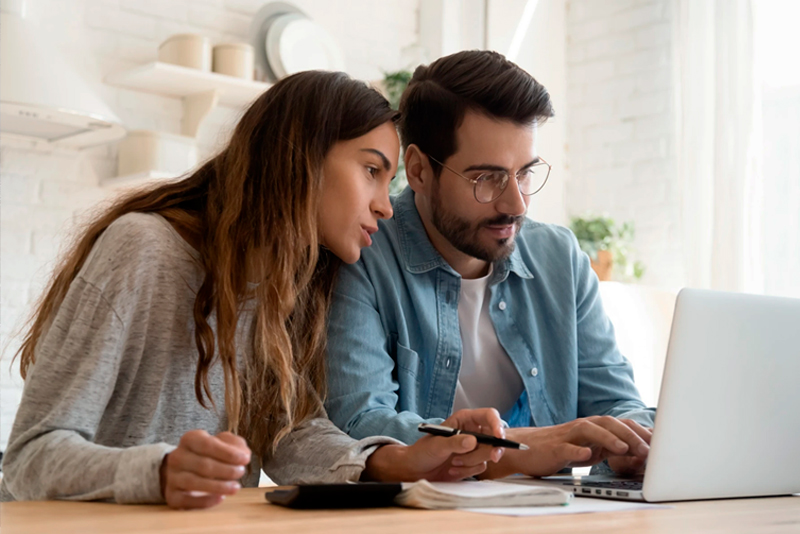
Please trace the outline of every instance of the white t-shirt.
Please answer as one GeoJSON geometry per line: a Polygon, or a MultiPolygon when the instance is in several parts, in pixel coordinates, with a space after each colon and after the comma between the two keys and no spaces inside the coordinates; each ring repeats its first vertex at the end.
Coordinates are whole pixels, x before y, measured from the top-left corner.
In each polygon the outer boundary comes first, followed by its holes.
{"type": "Polygon", "coordinates": [[[523,383],[513,363],[499,342],[489,313],[490,301],[490,293],[487,289],[491,271],[487,276],[477,279],[462,279],[458,310],[463,352],[461,365],[454,404],[454,410],[493,407],[503,414],[513,407],[523,391],[523,383]]]}

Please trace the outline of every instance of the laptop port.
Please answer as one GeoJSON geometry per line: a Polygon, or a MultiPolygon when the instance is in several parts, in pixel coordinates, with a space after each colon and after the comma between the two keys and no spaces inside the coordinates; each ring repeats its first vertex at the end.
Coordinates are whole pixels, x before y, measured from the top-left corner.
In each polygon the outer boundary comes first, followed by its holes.
{"type": "Polygon", "coordinates": [[[623,497],[627,497],[629,496],[629,492],[623,491],[617,491],[617,495],[623,497]]]}
{"type": "Polygon", "coordinates": [[[582,493],[587,494],[591,494],[591,489],[586,488],[582,488],[582,493]]]}
{"type": "Polygon", "coordinates": [[[613,495],[613,491],[609,490],[606,490],[606,495],[610,496],[613,495]]]}
{"type": "Polygon", "coordinates": [[[599,489],[595,490],[595,492],[597,495],[602,495],[602,490],[599,489]]]}

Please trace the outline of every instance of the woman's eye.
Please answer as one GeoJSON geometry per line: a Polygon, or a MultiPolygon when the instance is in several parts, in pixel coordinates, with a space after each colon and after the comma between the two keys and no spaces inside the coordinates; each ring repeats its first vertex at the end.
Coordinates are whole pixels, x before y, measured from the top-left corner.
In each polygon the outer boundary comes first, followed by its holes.
{"type": "Polygon", "coordinates": [[[378,169],[375,167],[367,166],[369,167],[366,167],[369,174],[373,177],[375,177],[378,173],[378,169]]]}

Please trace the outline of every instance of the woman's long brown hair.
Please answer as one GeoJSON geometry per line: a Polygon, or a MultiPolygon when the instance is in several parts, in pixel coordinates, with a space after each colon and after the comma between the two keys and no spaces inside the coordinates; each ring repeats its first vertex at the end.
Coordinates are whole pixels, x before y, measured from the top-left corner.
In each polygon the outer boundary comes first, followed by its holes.
{"type": "Polygon", "coordinates": [[[225,376],[225,405],[229,429],[244,436],[256,453],[269,457],[278,441],[302,421],[321,414],[325,388],[325,362],[326,319],[339,260],[319,244],[317,218],[324,157],[336,142],[360,137],[376,127],[398,118],[385,99],[376,91],[342,73],[311,71],[290,76],[274,85],[252,104],[239,122],[227,147],[188,178],[124,197],[90,223],[58,265],[33,313],[18,353],[23,379],[34,362],[36,346],[100,235],[114,220],[129,212],[159,213],[184,233],[195,237],[205,275],[194,304],[195,339],[199,354],[195,379],[196,398],[204,407],[213,402],[208,380],[209,368],[219,359],[225,376]],[[254,297],[256,303],[253,357],[246,362],[242,373],[237,367],[236,328],[244,301],[254,297]],[[260,273],[257,287],[248,290],[247,273],[260,273]],[[209,316],[216,314],[216,333],[210,327],[209,316]]]}

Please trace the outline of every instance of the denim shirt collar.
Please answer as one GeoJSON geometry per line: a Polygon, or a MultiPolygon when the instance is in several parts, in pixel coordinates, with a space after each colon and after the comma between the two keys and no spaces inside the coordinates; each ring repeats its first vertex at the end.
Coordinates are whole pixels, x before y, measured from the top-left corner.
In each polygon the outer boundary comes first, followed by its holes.
{"type": "MultiPolygon", "coordinates": [[[[404,191],[397,196],[394,203],[394,217],[397,227],[403,263],[406,270],[411,273],[416,274],[424,273],[437,268],[441,268],[455,275],[460,276],[447,262],[435,248],[429,239],[415,204],[413,190],[408,186],[404,191]]],[[[523,260],[518,247],[515,248],[510,257],[494,266],[493,273],[490,284],[495,284],[504,281],[508,276],[509,272],[513,272],[519,277],[525,279],[533,279],[533,275],[523,260]]]]}

